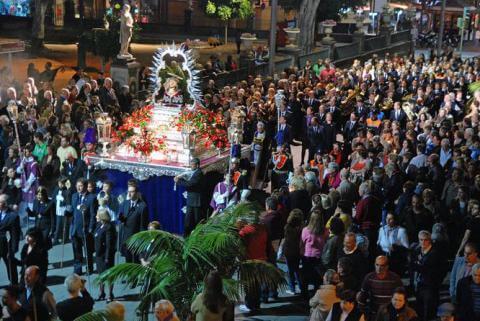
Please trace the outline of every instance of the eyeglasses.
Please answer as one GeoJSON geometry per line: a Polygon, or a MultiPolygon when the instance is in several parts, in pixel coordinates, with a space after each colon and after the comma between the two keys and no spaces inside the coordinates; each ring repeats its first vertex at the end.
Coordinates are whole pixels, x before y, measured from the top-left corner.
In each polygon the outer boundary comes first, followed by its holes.
{"type": "Polygon", "coordinates": [[[464,256],[469,256],[473,254],[474,254],[474,252],[470,252],[464,251],[464,256]]]}

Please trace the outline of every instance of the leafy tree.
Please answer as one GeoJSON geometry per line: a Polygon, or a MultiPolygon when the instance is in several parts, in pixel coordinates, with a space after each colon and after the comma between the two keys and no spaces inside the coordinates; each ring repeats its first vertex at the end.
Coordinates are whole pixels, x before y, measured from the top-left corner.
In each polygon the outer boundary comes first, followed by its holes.
{"type": "MultiPolygon", "coordinates": [[[[139,232],[126,241],[128,248],[137,255],[142,254],[149,261],[148,265],[132,263],[125,263],[114,266],[100,275],[96,281],[108,284],[124,280],[128,285],[141,286],[141,298],[137,311],[143,316],[152,304],[160,299],[168,299],[174,304],[181,320],[186,320],[189,313],[190,305],[197,294],[201,292],[205,276],[213,269],[217,269],[223,277],[224,293],[233,301],[238,300],[241,292],[264,284],[270,288],[285,287],[284,273],[272,264],[262,261],[245,259],[246,250],[239,235],[236,224],[239,219],[250,221],[258,221],[259,213],[259,208],[251,203],[242,203],[226,209],[222,215],[210,218],[202,224],[198,225],[188,237],[183,238],[165,231],[156,230],[139,232]]],[[[91,313],[81,317],[76,321],[85,321],[96,320],[91,313]]]]}
{"type": "Polygon", "coordinates": [[[279,5],[287,11],[292,10],[297,10],[298,14],[298,25],[301,30],[299,37],[299,44],[301,49],[306,53],[310,52],[314,46],[315,30],[315,25],[317,21],[322,21],[327,19],[340,20],[340,9],[349,7],[356,8],[365,4],[367,0],[279,0],[279,5]]]}
{"type": "Polygon", "coordinates": [[[235,19],[239,19],[243,20],[253,15],[253,9],[252,5],[251,0],[200,0],[200,6],[205,13],[209,16],[219,19],[224,23],[225,27],[225,45],[227,42],[228,30],[228,26],[230,21],[235,19]]]}

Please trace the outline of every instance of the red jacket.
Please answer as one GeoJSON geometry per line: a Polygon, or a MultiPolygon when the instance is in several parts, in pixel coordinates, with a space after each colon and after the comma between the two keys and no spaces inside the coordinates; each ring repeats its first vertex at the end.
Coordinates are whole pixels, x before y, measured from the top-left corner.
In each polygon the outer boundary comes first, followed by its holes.
{"type": "Polygon", "coordinates": [[[360,200],[357,204],[356,208],[356,212],[354,220],[363,229],[374,228],[378,228],[380,225],[382,214],[382,210],[381,201],[377,198],[371,195],[367,195],[360,200]]]}

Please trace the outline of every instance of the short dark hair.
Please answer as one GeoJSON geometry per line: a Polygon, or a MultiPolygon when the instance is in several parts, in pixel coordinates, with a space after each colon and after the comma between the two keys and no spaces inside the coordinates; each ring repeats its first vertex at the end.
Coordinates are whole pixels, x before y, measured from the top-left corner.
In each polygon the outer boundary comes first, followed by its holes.
{"type": "Polygon", "coordinates": [[[408,296],[406,289],[403,287],[398,287],[394,289],[393,294],[401,294],[403,295],[405,299],[409,297],[408,296]]]}
{"type": "Polygon", "coordinates": [[[276,210],[278,205],[278,201],[277,198],[273,197],[268,197],[266,200],[266,207],[270,208],[268,209],[276,210]]]}
{"type": "Polygon", "coordinates": [[[346,301],[352,303],[356,302],[356,295],[355,291],[351,290],[345,290],[340,293],[340,298],[342,301],[346,301]]]}
{"type": "Polygon", "coordinates": [[[340,218],[336,217],[333,217],[330,223],[330,230],[333,234],[338,235],[344,232],[345,228],[345,226],[343,222],[340,218]]]}

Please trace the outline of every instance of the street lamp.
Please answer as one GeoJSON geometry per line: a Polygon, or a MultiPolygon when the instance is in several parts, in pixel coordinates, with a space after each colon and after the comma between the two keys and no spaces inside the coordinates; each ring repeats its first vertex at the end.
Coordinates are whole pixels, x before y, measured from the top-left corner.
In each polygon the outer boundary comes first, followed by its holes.
{"type": "Polygon", "coordinates": [[[109,117],[108,113],[100,113],[98,117],[96,119],[97,130],[98,134],[98,141],[103,145],[101,154],[99,155],[102,157],[109,157],[109,155],[107,151],[107,146],[109,142],[110,144],[111,138],[112,123],[112,119],[113,118],[109,117]]]}

